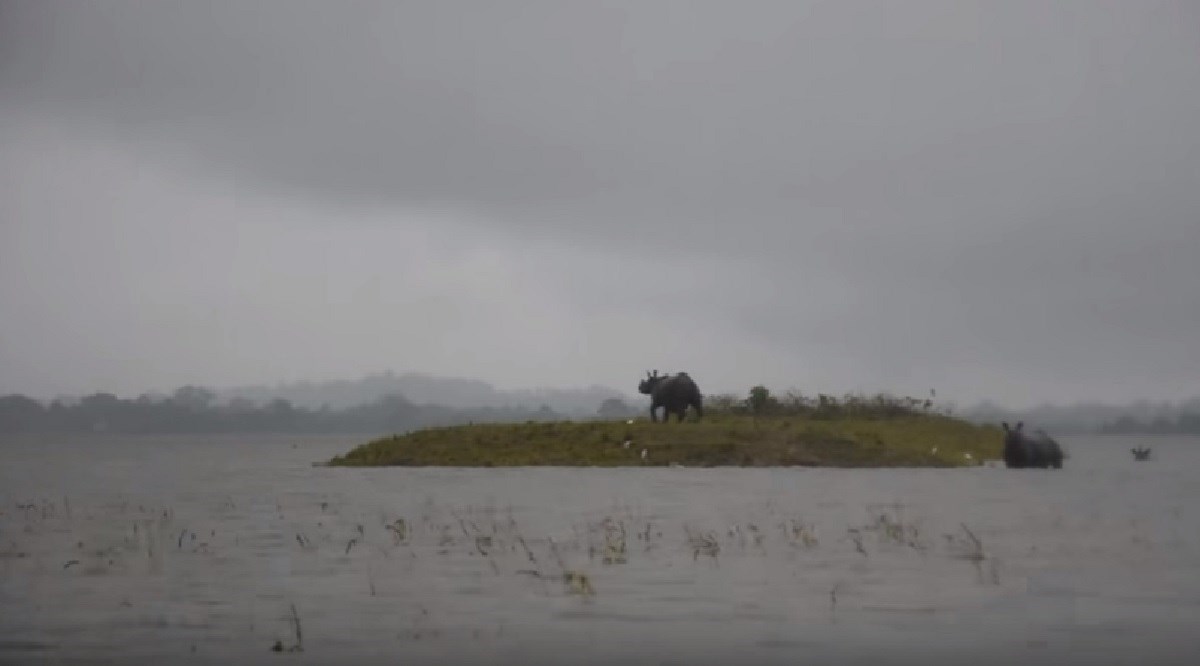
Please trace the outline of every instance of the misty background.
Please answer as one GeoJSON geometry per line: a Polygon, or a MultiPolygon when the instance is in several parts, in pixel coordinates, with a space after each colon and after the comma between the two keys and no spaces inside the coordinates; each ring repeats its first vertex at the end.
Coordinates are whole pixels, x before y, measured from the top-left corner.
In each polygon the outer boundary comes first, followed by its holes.
{"type": "Polygon", "coordinates": [[[422,3],[364,2],[56,3],[4,0],[0,2],[0,393],[32,396],[45,408],[56,397],[170,395],[179,387],[213,387],[214,399],[288,400],[292,408],[341,410],[400,394],[412,404],[531,413],[593,414],[608,397],[631,398],[644,370],[689,371],[707,393],[737,393],[761,383],[777,391],[928,394],[980,419],[1033,413],[1049,429],[1065,423],[1046,403],[1076,410],[1078,427],[1097,428],[1127,414],[1149,423],[1193,413],[1200,390],[1200,262],[1200,6],[1190,2],[612,2],[422,3]]]}

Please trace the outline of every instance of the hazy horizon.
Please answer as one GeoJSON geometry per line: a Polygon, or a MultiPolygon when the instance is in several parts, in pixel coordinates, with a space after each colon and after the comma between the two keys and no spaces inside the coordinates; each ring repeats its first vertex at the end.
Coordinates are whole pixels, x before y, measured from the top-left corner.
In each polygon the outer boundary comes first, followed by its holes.
{"type": "MultiPolygon", "coordinates": [[[[130,400],[142,396],[168,398],[179,388],[200,387],[213,391],[219,402],[246,397],[262,404],[271,399],[284,398],[303,408],[331,407],[341,409],[369,404],[385,397],[399,395],[415,403],[463,408],[499,407],[504,406],[534,408],[537,403],[553,404],[554,411],[571,414],[592,413],[606,397],[619,397],[637,407],[645,397],[632,388],[613,385],[503,386],[479,378],[388,369],[360,376],[330,379],[251,383],[225,386],[189,383],[173,387],[154,387],[141,391],[122,393],[101,388],[84,392],[43,395],[15,392],[48,404],[56,400],[74,400],[100,393],[112,393],[119,398],[130,400]],[[389,386],[416,380],[419,386],[413,390],[373,389],[383,382],[389,386]]],[[[1106,422],[1120,415],[1135,415],[1146,419],[1161,414],[1194,412],[1200,404],[1200,395],[1156,399],[1134,396],[1116,400],[1049,400],[1033,403],[1007,403],[987,397],[967,403],[937,392],[932,404],[934,409],[986,420],[1027,417],[1073,424],[1084,421],[1106,422]]],[[[794,386],[767,386],[778,397],[796,391],[809,398],[828,392],[814,386],[807,390],[794,386]]],[[[749,386],[724,391],[703,389],[706,395],[745,395],[749,386]]],[[[930,395],[906,394],[924,399],[930,395]]],[[[875,396],[878,392],[856,392],[875,396]]]]}
{"type": "Polygon", "coordinates": [[[1007,407],[1085,402],[1180,401],[1200,395],[1200,293],[1200,5],[1186,2],[838,2],[387,3],[363,2],[60,3],[0,0],[0,392],[52,397],[106,391],[128,396],[190,384],[219,388],[304,381],[350,380],[386,370],[478,379],[503,390],[601,385],[629,394],[645,369],[688,370],[708,393],[740,393],[759,383],[780,391],[927,394],[965,406],[989,399],[1007,407]]]}

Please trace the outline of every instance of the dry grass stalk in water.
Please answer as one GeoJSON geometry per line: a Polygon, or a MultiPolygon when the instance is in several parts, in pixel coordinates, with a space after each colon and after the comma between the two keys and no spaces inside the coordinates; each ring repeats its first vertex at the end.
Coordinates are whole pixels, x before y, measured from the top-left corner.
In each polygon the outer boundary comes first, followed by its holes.
{"type": "Polygon", "coordinates": [[[564,572],[563,580],[569,594],[574,594],[587,597],[594,596],[596,592],[587,575],[577,571],[569,570],[564,572]]]}
{"type": "Polygon", "coordinates": [[[303,652],[302,637],[302,629],[300,619],[295,604],[291,602],[290,606],[291,614],[290,619],[292,623],[295,638],[295,642],[291,647],[285,648],[281,640],[277,639],[270,650],[274,652],[303,652]]]}
{"type": "Polygon", "coordinates": [[[689,547],[693,550],[693,560],[696,561],[701,554],[707,555],[717,562],[720,551],[720,545],[715,534],[711,531],[703,533],[693,531],[689,526],[684,527],[689,547]]]}
{"type": "Polygon", "coordinates": [[[400,545],[407,540],[409,532],[406,520],[402,516],[392,523],[384,526],[388,530],[393,534],[394,545],[400,545]]]}
{"type": "Polygon", "coordinates": [[[623,522],[614,521],[610,518],[606,518],[604,522],[605,536],[605,552],[603,560],[604,564],[626,564],[626,531],[623,522]]]}

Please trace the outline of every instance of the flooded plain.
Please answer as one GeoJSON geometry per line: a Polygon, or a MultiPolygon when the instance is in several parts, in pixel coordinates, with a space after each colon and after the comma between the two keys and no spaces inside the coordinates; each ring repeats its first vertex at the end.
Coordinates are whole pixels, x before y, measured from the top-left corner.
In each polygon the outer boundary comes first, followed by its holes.
{"type": "Polygon", "coordinates": [[[0,439],[0,663],[146,662],[714,664],[756,663],[1190,663],[1200,648],[1200,437],[1062,437],[1070,457],[1064,470],[1007,470],[992,466],[956,470],[700,469],[651,468],[335,469],[312,465],[359,444],[358,438],[254,436],[77,437],[31,436],[0,439]],[[1135,463],[1129,448],[1152,446],[1152,460],[1135,463]]]}

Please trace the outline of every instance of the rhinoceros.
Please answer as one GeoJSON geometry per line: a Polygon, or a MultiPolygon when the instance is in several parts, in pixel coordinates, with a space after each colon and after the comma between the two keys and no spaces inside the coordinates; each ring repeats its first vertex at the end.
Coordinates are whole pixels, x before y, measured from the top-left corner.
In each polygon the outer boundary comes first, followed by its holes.
{"type": "Polygon", "coordinates": [[[656,369],[653,373],[647,372],[647,377],[639,383],[638,391],[651,397],[650,413],[652,421],[657,421],[656,410],[662,406],[664,413],[663,422],[668,422],[672,414],[677,414],[678,420],[682,422],[689,406],[694,409],[698,418],[703,417],[702,395],[696,383],[684,371],[673,375],[659,375],[656,369]]]}
{"type": "Polygon", "coordinates": [[[1010,428],[1006,422],[1002,424],[1005,431],[1004,450],[1004,460],[1008,468],[1061,468],[1064,456],[1061,448],[1057,442],[1043,431],[1039,430],[1032,436],[1023,433],[1023,422],[1018,422],[1015,428],[1010,428]]]}

